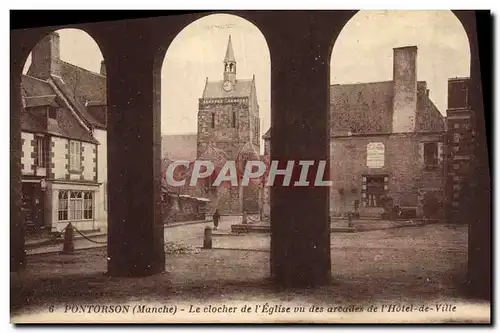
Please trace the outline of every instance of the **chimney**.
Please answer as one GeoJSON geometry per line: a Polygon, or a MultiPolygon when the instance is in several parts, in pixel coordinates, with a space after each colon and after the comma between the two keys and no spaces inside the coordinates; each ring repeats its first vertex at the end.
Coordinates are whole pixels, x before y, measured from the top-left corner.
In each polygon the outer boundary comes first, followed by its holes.
{"type": "Polygon", "coordinates": [[[415,129],[415,122],[417,110],[417,77],[416,73],[417,59],[417,46],[405,46],[407,47],[394,48],[393,69],[393,132],[398,133],[413,132],[415,129]]]}
{"type": "Polygon", "coordinates": [[[59,33],[53,32],[46,36],[36,45],[32,51],[32,63],[29,71],[29,75],[45,80],[50,79],[50,75],[61,76],[60,51],[60,44],[59,33]]]}
{"type": "Polygon", "coordinates": [[[100,69],[100,73],[102,76],[106,76],[106,67],[105,62],[103,59],[101,62],[100,69]]]}

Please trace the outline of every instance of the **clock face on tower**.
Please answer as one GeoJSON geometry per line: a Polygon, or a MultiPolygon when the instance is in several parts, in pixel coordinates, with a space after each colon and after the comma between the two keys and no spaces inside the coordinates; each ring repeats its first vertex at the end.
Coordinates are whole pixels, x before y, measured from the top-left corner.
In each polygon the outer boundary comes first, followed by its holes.
{"type": "Polygon", "coordinates": [[[231,81],[224,81],[222,87],[226,92],[228,92],[232,90],[233,86],[231,81]]]}

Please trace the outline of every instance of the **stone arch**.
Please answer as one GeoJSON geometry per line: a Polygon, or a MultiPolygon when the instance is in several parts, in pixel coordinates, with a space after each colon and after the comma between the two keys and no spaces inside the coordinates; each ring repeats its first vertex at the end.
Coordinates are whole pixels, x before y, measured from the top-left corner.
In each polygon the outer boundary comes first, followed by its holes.
{"type": "MultiPolygon", "coordinates": [[[[396,107],[408,99],[397,93],[392,83],[395,78],[397,65],[408,56],[413,57],[413,77],[415,81],[415,112],[422,96],[429,99],[435,103],[443,116],[446,110],[448,78],[455,76],[470,76],[470,46],[466,32],[458,18],[451,11],[358,11],[344,24],[333,44],[330,57],[330,92],[331,132],[333,136],[349,135],[349,127],[357,127],[363,129],[360,134],[368,135],[413,130],[424,131],[435,130],[436,126],[428,125],[426,130],[424,120],[417,112],[411,116],[415,120],[404,123],[393,112],[406,112],[406,107],[396,107]],[[443,40],[453,39],[453,46],[442,51],[443,40]],[[343,99],[352,106],[349,113],[343,111],[343,99]],[[357,95],[357,98],[345,98],[357,95]]],[[[350,186],[342,176],[342,172],[333,172],[342,169],[342,161],[337,164],[333,159],[332,170],[336,184],[350,186]]],[[[337,213],[340,204],[335,191],[331,191],[331,212],[337,213]]],[[[346,169],[361,170],[364,166],[356,160],[344,161],[352,165],[346,169]]],[[[331,144],[332,154],[342,154],[342,146],[338,141],[331,144]]],[[[367,193],[359,193],[365,197],[357,198],[366,205],[367,193]]],[[[444,132],[445,121],[443,117],[440,128],[444,132]]]]}
{"type": "MultiPolygon", "coordinates": [[[[265,127],[261,129],[261,137],[270,125],[271,114],[271,51],[266,37],[251,15],[244,15],[247,13],[231,13],[219,12],[215,13],[192,15],[177,23],[173,33],[157,41],[158,45],[154,60],[154,68],[153,72],[155,92],[155,108],[162,112],[162,119],[167,114],[178,111],[178,107],[167,105],[178,96],[170,97],[165,95],[165,85],[170,86],[169,77],[175,76],[168,74],[169,68],[175,67],[173,60],[179,61],[178,56],[185,48],[187,57],[199,52],[190,46],[194,45],[191,39],[195,38],[204,31],[199,27],[204,24],[211,25],[214,32],[207,31],[206,35],[219,36],[218,45],[212,59],[206,61],[217,62],[222,61],[227,43],[227,37],[228,33],[233,33],[233,41],[238,38],[232,26],[239,24],[244,26],[239,34],[241,39],[249,35],[247,31],[252,30],[251,41],[243,43],[243,52],[257,46],[263,50],[254,60],[247,60],[252,63],[245,67],[252,68],[256,64],[263,68],[256,76],[257,95],[259,99],[260,118],[263,119],[265,127]],[[172,66],[170,66],[169,56],[172,52],[176,52],[176,59],[172,59],[172,66]],[[218,24],[213,23],[216,18],[221,23],[229,20],[229,24],[222,23],[218,24]],[[221,34],[216,32],[222,28],[227,29],[221,34]]],[[[185,84],[185,88],[194,91],[192,100],[196,101],[202,95],[207,73],[210,79],[218,79],[222,74],[218,65],[210,66],[210,70],[198,75],[200,80],[196,82],[191,81],[190,84],[185,84]]],[[[233,73],[236,69],[237,65],[232,63],[226,65],[225,70],[233,73]]],[[[239,70],[238,77],[245,76],[251,78],[251,74],[242,73],[243,65],[238,65],[239,70]]],[[[243,55],[237,56],[237,61],[244,62],[243,55]]],[[[190,109],[197,109],[197,102],[192,104],[190,109]]],[[[189,121],[193,124],[193,119],[187,120],[184,115],[182,121],[189,121]]],[[[187,70],[194,71],[194,67],[190,66],[187,70]]],[[[263,146],[263,140],[260,145],[263,146]]]]}
{"type": "MultiPolygon", "coordinates": [[[[465,52],[468,59],[468,72],[463,73],[470,78],[469,94],[472,98],[470,105],[474,112],[475,116],[474,122],[476,127],[476,132],[480,134],[474,140],[474,154],[472,165],[475,170],[473,176],[475,191],[468,188],[468,192],[479,193],[475,200],[471,200],[466,206],[464,214],[470,222],[468,242],[469,265],[467,278],[471,288],[469,292],[488,300],[490,288],[489,283],[490,269],[487,265],[488,260],[483,258],[489,258],[491,249],[489,235],[491,222],[489,189],[491,185],[489,170],[485,122],[485,110],[483,106],[483,98],[481,86],[485,79],[481,77],[479,58],[478,32],[479,28],[475,24],[479,16],[477,12],[469,11],[450,11],[445,14],[450,16],[449,20],[456,30],[460,32],[460,38],[465,45],[465,52]],[[479,214],[469,212],[482,212],[479,214]]],[[[328,55],[331,62],[334,62],[334,52],[338,42],[342,37],[344,30],[350,26],[351,20],[358,15],[359,11],[346,12],[342,26],[334,36],[331,43],[331,48],[328,55]]],[[[330,76],[336,75],[332,68],[330,76]]],[[[366,25],[371,24],[367,20],[366,25]]],[[[334,122],[335,118],[330,120],[334,122]]],[[[447,81],[447,77],[443,83],[447,81]]]]}
{"type": "MultiPolygon", "coordinates": [[[[256,103],[260,118],[249,115],[252,122],[259,122],[258,128],[262,128],[262,121],[266,125],[270,125],[271,95],[270,83],[271,75],[270,51],[266,38],[259,28],[249,19],[238,15],[222,13],[215,13],[203,16],[196,16],[180,25],[176,34],[164,41],[157,53],[154,70],[155,84],[155,106],[162,116],[162,134],[175,133],[183,128],[186,133],[195,133],[200,131],[199,101],[204,95],[208,81],[222,80],[223,72],[218,64],[223,61],[228,43],[228,36],[232,35],[232,42],[235,47],[237,64],[232,62],[227,63],[223,70],[229,73],[235,73],[238,67],[236,83],[230,93],[237,94],[242,90],[236,87],[242,84],[253,85],[257,90],[250,98],[250,107],[256,103]],[[262,50],[257,53],[255,49],[262,50]]],[[[239,116],[245,116],[245,112],[212,113],[203,123],[210,129],[214,128],[211,124],[215,119],[215,132],[221,133],[220,127],[238,128],[239,116]]],[[[236,144],[222,144],[222,149],[233,160],[240,147],[236,144]]],[[[197,140],[196,155],[203,154],[203,144],[199,136],[197,140]]],[[[258,139],[262,150],[264,143],[261,137],[267,128],[263,128],[258,139]]],[[[215,103],[224,97],[222,95],[211,101],[215,103]]],[[[230,191],[225,185],[223,189],[230,191]]]]}
{"type": "MultiPolygon", "coordinates": [[[[273,131],[276,139],[273,143],[275,157],[279,158],[285,153],[297,156],[307,155],[312,158],[323,158],[327,151],[313,148],[320,142],[326,147],[326,131],[320,123],[325,123],[329,62],[332,46],[330,36],[337,34],[345,22],[356,12],[292,12],[237,12],[241,16],[252,22],[258,22],[268,39],[272,57],[273,111],[275,121],[273,131]],[[301,141],[286,135],[290,132],[296,132],[301,141]],[[295,121],[287,121],[290,117],[290,110],[294,110],[295,121]],[[308,35],[307,39],[293,38],[308,35]],[[287,26],[290,21],[298,23],[287,26]],[[308,94],[293,94],[304,91],[308,94]],[[315,131],[306,131],[311,126],[315,131]],[[320,61],[315,57],[321,55],[320,61]],[[319,119],[316,123],[312,118],[319,119]]],[[[114,21],[112,29],[108,29],[106,24],[88,24],[89,31],[99,31],[104,42],[102,48],[104,54],[113,54],[109,61],[123,65],[130,65],[137,74],[133,76],[125,72],[121,81],[118,66],[109,74],[120,78],[111,83],[110,92],[114,90],[116,109],[122,108],[132,116],[120,116],[123,124],[115,129],[118,134],[131,133],[125,140],[126,146],[148,152],[138,154],[146,163],[141,163],[130,159],[123,163],[133,171],[117,168],[115,173],[121,173],[125,179],[133,182],[134,176],[148,174],[138,183],[150,192],[154,193],[150,161],[158,147],[151,152],[150,116],[153,99],[150,94],[152,84],[149,73],[153,72],[155,82],[161,78],[161,66],[167,46],[181,29],[205,14],[195,14],[169,18],[165,24],[161,23],[164,18],[153,18],[147,21],[135,20],[122,24],[114,21]],[[124,45],[115,33],[127,34],[129,42],[124,45]],[[135,109],[142,110],[146,116],[137,118],[135,109]],[[142,46],[141,57],[134,57],[136,49],[142,46]],[[141,92],[141,96],[131,94],[137,90],[141,92]],[[140,73],[146,67],[148,76],[140,73]],[[127,55],[129,60],[123,60],[120,55],[127,55]],[[141,134],[141,140],[134,134],[141,134]],[[126,106],[131,99],[132,105],[126,106]]],[[[273,239],[271,262],[272,274],[276,282],[282,285],[315,285],[326,282],[330,272],[329,237],[326,227],[327,198],[324,193],[315,189],[293,189],[279,188],[273,193],[278,198],[271,232],[279,236],[273,239]]],[[[146,249],[144,257],[137,253],[123,248],[121,252],[126,259],[123,263],[130,275],[143,275],[158,272],[165,259],[158,255],[158,260],[148,260],[153,254],[149,245],[157,239],[152,237],[153,231],[151,206],[145,202],[155,201],[153,194],[148,194],[136,204],[131,193],[139,187],[123,187],[124,203],[134,203],[131,208],[140,207],[147,213],[141,225],[137,223],[137,215],[130,209],[116,216],[117,220],[127,220],[123,233],[115,232],[114,240],[124,236],[135,244],[134,249],[146,249]],[[154,265],[151,270],[141,265],[150,263],[154,265]],[[139,235],[135,238],[130,234],[139,235]]],[[[26,59],[21,54],[30,41],[36,43],[37,38],[29,37],[38,32],[24,31],[11,31],[11,51],[12,59],[11,68],[17,68],[17,74],[21,74],[21,65],[15,60],[26,59]]],[[[474,12],[455,12],[466,28],[472,47],[474,69],[471,74],[478,84],[479,65],[474,12]]],[[[13,171],[20,153],[20,143],[12,135],[11,144],[13,171]]],[[[20,101],[15,80],[11,74],[11,101],[20,101]]],[[[16,103],[11,103],[11,129],[16,129],[16,103]]],[[[477,263],[489,263],[483,250],[469,258],[477,258],[477,263]]],[[[479,236],[489,241],[489,232],[479,229],[479,236]]],[[[159,112],[159,89],[156,89],[155,107],[159,112]]],[[[120,153],[113,156],[127,157],[125,148],[117,148],[120,153]]],[[[15,204],[13,204],[11,221],[17,222],[15,204]]],[[[16,182],[16,173],[11,171],[11,184],[16,182]]],[[[22,252],[22,242],[10,242],[14,246],[19,245],[22,252]]],[[[484,276],[489,275],[488,271],[482,270],[484,276]]],[[[160,250],[163,245],[159,239],[158,244],[160,250]]],[[[478,110],[482,111],[482,103],[475,101],[480,104],[478,110]]],[[[12,187],[13,198],[17,195],[12,187]]],[[[13,232],[11,240],[17,238],[13,232]]]]}
{"type": "MultiPolygon", "coordinates": [[[[23,174],[21,167],[21,156],[22,148],[21,123],[22,109],[26,104],[27,92],[23,89],[23,79],[28,73],[28,64],[36,62],[37,67],[33,66],[28,81],[39,81],[38,79],[48,80],[51,73],[61,77],[69,65],[60,58],[60,42],[58,32],[67,32],[71,29],[85,35],[89,44],[94,44],[103,56],[97,36],[94,32],[83,28],[70,26],[60,29],[56,27],[35,29],[27,33],[19,32],[13,32],[14,41],[11,53],[12,58],[11,65],[11,147],[12,151],[11,166],[12,173],[11,177],[12,198],[11,202],[13,214],[12,223],[23,223],[23,217],[19,214],[21,202],[15,199],[21,194],[21,178],[23,174]],[[39,64],[44,62],[44,52],[54,58],[45,62],[41,71],[39,64]],[[37,52],[36,60],[31,59],[31,52],[37,52]],[[22,43],[14,44],[22,39],[22,43]]],[[[58,219],[58,215],[51,214],[45,210],[43,214],[43,228],[55,229],[53,220],[58,219]]],[[[24,237],[25,229],[14,227],[15,232],[20,232],[15,237],[24,237]]],[[[90,122],[78,120],[80,126],[89,129],[90,122]]],[[[31,98],[30,103],[36,100],[37,103],[48,103],[47,98],[43,101],[39,98],[31,98]]],[[[24,264],[21,262],[11,262],[11,269],[24,264]]],[[[49,117],[56,117],[58,113],[51,109],[49,113],[49,117]]],[[[53,92],[59,88],[53,81],[53,87],[47,86],[53,92]]],[[[106,79],[101,88],[104,95],[106,90],[106,79]]],[[[105,63],[103,58],[97,65],[97,73],[100,66],[105,63]]],[[[95,202],[102,198],[97,198],[91,203],[95,210],[95,202]]],[[[51,157],[47,154],[47,167],[51,157]]],[[[54,106],[55,101],[51,101],[49,107],[54,106]]],[[[60,96],[55,93],[49,96],[60,96]]],[[[103,212],[102,217],[106,221],[105,215],[103,212]]],[[[102,118],[106,118],[104,110],[102,118]]],[[[45,177],[52,177],[48,173],[45,177]]],[[[43,178],[41,183],[46,184],[43,178]]],[[[41,196],[45,197],[42,190],[41,196]]],[[[56,200],[59,195],[55,195],[56,200]]],[[[106,155],[106,149],[103,154],[106,155]]]]}

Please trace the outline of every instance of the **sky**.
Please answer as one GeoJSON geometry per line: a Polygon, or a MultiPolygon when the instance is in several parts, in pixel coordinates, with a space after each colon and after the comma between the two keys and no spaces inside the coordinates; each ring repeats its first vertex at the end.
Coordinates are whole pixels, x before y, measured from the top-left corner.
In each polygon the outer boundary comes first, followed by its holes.
{"type": "Polygon", "coordinates": [[[234,53],[237,64],[237,79],[251,79],[255,74],[256,85],[261,121],[262,136],[270,125],[270,55],[266,40],[258,28],[248,21],[236,16],[225,14],[214,14],[202,18],[190,24],[179,33],[168,48],[162,68],[162,133],[171,133],[196,132],[197,126],[198,100],[201,99],[207,76],[209,81],[220,81],[223,77],[223,61],[226,51],[229,35],[231,35],[234,53]]]}
{"type": "Polygon", "coordinates": [[[417,46],[417,80],[427,81],[430,97],[442,114],[446,115],[447,101],[447,78],[470,76],[470,49],[467,35],[460,22],[451,11],[359,11],[346,25],[335,42],[330,63],[330,83],[335,84],[392,80],[393,72],[393,48],[404,46],[417,46]]]}
{"type": "MultiPolygon", "coordinates": [[[[335,42],[331,57],[331,84],[382,81],[392,80],[392,59],[394,47],[413,45],[418,46],[417,79],[427,81],[431,98],[444,115],[447,102],[447,78],[470,75],[470,54],[467,36],[458,19],[449,11],[360,11],[346,25],[335,42]]],[[[190,24],[179,33],[168,48],[162,68],[162,122],[161,129],[163,134],[195,133],[197,129],[198,100],[202,94],[206,78],[210,80],[222,80],[223,62],[229,35],[231,35],[237,66],[237,78],[248,79],[255,75],[260,112],[262,136],[270,125],[270,56],[265,38],[257,27],[242,18],[226,14],[212,14],[190,24]]],[[[61,59],[99,73],[102,55],[95,41],[83,31],[72,29],[59,30],[61,47],[61,59]]],[[[25,68],[29,66],[29,58],[25,68]]]]}

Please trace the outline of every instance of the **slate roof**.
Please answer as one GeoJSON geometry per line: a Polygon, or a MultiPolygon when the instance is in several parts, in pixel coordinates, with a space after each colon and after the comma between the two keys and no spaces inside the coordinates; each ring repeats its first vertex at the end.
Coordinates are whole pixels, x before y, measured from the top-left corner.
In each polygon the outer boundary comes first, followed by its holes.
{"type": "Polygon", "coordinates": [[[262,139],[266,140],[270,139],[271,135],[271,129],[270,127],[262,137],[262,139]]]}
{"type": "Polygon", "coordinates": [[[392,81],[358,84],[352,84],[332,85],[330,88],[330,112],[331,134],[336,135],[346,135],[348,132],[369,134],[378,133],[390,133],[392,130],[392,104],[393,98],[392,93],[393,85],[392,81]]]}
{"type": "MultiPolygon", "coordinates": [[[[57,86],[70,101],[72,105],[89,124],[104,129],[107,123],[101,119],[106,119],[105,107],[98,110],[89,111],[86,107],[87,100],[102,106],[106,106],[106,77],[97,73],[85,69],[66,62],[61,60],[53,60],[60,63],[62,83],[59,78],[52,76],[52,79],[57,86]],[[96,115],[95,112],[101,112],[105,115],[96,115]]],[[[32,75],[33,71],[31,65],[28,71],[28,75],[32,75]]]]}
{"type": "Polygon", "coordinates": [[[215,169],[219,169],[222,168],[227,161],[230,160],[229,156],[222,150],[217,148],[211,143],[209,143],[206,150],[202,153],[198,160],[207,161],[211,161],[214,165],[215,169]]]}
{"type": "Polygon", "coordinates": [[[168,158],[172,160],[185,160],[192,161],[196,159],[197,153],[197,133],[189,133],[187,134],[177,134],[163,135],[161,144],[162,150],[162,158],[168,158]]]}
{"type": "Polygon", "coordinates": [[[24,107],[21,113],[21,131],[40,133],[45,133],[77,140],[99,144],[89,131],[82,126],[74,114],[68,109],[63,101],[57,96],[57,92],[52,88],[48,82],[26,75],[22,75],[22,95],[24,107]],[[50,132],[47,123],[47,116],[46,109],[40,109],[39,106],[51,105],[57,108],[57,126],[50,126],[50,132]]]}
{"type": "Polygon", "coordinates": [[[22,97],[46,96],[52,95],[56,94],[48,82],[39,79],[28,75],[22,75],[21,82],[21,93],[22,97]]]}
{"type": "Polygon", "coordinates": [[[254,145],[249,142],[247,142],[242,146],[237,155],[237,160],[240,161],[240,160],[244,161],[255,160],[260,160],[260,156],[257,152],[254,147],[254,145]]]}
{"type": "Polygon", "coordinates": [[[48,106],[52,106],[56,107],[57,106],[56,99],[56,95],[54,94],[55,95],[37,96],[23,97],[24,105],[24,107],[31,107],[48,106]]]}
{"type": "MultiPolygon", "coordinates": [[[[384,81],[380,82],[332,85],[330,88],[330,111],[331,135],[347,135],[349,131],[354,134],[380,134],[392,132],[393,103],[393,81],[384,81]]],[[[438,132],[446,130],[445,123],[445,118],[440,112],[427,94],[427,85],[425,81],[419,81],[417,84],[417,101],[416,132],[438,132]]],[[[270,139],[271,133],[271,128],[261,137],[265,140],[270,139]]]]}
{"type": "Polygon", "coordinates": [[[71,90],[71,85],[66,84],[66,80],[62,81],[59,77],[52,76],[52,80],[57,87],[68,100],[71,105],[88,124],[101,128],[105,128],[105,124],[100,123],[87,109],[84,105],[80,102],[81,98],[75,98],[74,90],[71,90]]]}
{"type": "Polygon", "coordinates": [[[254,83],[253,79],[247,79],[243,80],[237,80],[235,85],[231,91],[227,92],[222,88],[223,81],[207,81],[202,97],[203,98],[220,98],[243,97],[250,97],[251,95],[254,83]]]}
{"type": "MultiPolygon", "coordinates": [[[[330,109],[331,135],[347,135],[349,131],[354,134],[358,133],[363,134],[373,134],[392,133],[393,104],[393,81],[351,84],[344,84],[332,85],[330,88],[330,109]]],[[[416,132],[444,131],[444,118],[433,103],[428,97],[426,93],[426,82],[420,80],[417,85],[417,105],[416,132]]]]}

